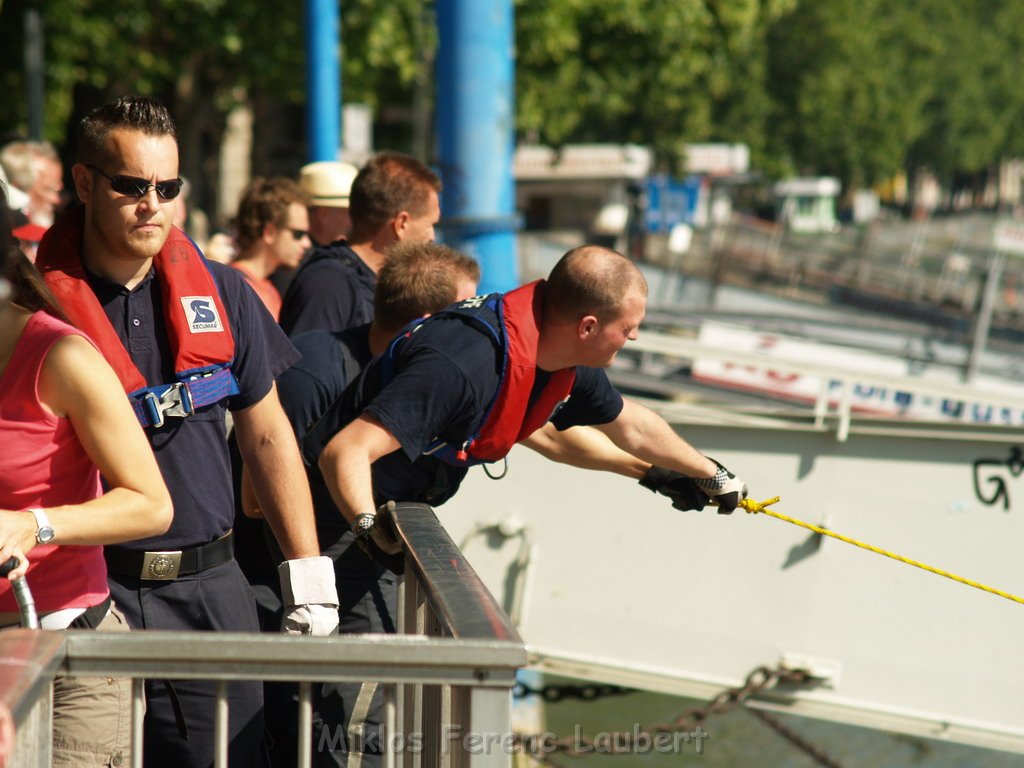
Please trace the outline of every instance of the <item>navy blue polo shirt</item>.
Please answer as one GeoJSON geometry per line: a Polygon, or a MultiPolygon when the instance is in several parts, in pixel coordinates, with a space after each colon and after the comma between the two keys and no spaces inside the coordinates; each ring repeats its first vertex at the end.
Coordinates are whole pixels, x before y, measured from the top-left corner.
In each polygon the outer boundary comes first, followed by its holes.
{"type": "Polygon", "coordinates": [[[373,315],[373,296],[376,283],[376,275],[343,240],[327,246],[317,246],[292,280],[283,300],[279,324],[291,338],[305,331],[322,330],[339,332],[371,322],[373,315]]]}
{"type": "MultiPolygon", "coordinates": [[[[239,271],[213,262],[207,264],[215,278],[235,341],[236,351],[232,369],[239,383],[240,393],[227,400],[200,409],[188,419],[169,417],[162,428],[145,428],[173,502],[175,512],[170,530],[165,534],[125,544],[128,548],[146,550],[174,550],[209,542],[225,534],[233,525],[234,503],[225,424],[226,409],[237,410],[256,404],[268,394],[276,376],[297,360],[298,354],[239,271]]],[[[174,354],[169,345],[161,287],[154,269],[133,290],[91,273],[88,281],[116,332],[149,386],[175,381],[174,354]]]]}
{"type": "MultiPolygon", "coordinates": [[[[458,318],[434,315],[401,344],[395,363],[395,376],[382,388],[380,381],[381,357],[373,359],[301,441],[304,459],[315,472],[320,453],[335,434],[364,411],[379,420],[399,442],[402,448],[377,460],[372,467],[375,501],[379,504],[389,500],[422,502],[437,506],[455,494],[467,470],[421,454],[438,437],[452,444],[461,444],[476,430],[500,382],[501,353],[486,332],[458,318]]],[[[550,419],[558,429],[608,423],[617,418],[623,407],[622,397],[609,381],[604,370],[579,366],[568,402],[550,419]]],[[[549,374],[538,369],[531,402],[549,378],[549,374]]]]}
{"type": "Polygon", "coordinates": [[[281,403],[298,439],[302,439],[308,430],[342,393],[347,385],[372,358],[369,346],[369,323],[344,332],[312,331],[299,334],[290,340],[301,355],[300,360],[277,377],[278,392],[281,403]]]}
{"type": "MultiPolygon", "coordinates": [[[[279,398],[299,441],[342,394],[347,385],[372,358],[369,346],[369,323],[344,332],[311,331],[300,334],[291,340],[302,356],[301,360],[277,377],[279,398]]],[[[306,466],[317,523],[317,528],[322,548],[326,548],[347,531],[348,527],[334,502],[319,470],[314,466],[306,466]]]]}

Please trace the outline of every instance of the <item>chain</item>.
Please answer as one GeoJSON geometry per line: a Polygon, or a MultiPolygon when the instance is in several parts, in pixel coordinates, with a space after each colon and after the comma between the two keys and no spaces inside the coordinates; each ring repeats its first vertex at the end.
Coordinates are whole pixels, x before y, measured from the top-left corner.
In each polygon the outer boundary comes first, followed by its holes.
{"type": "Polygon", "coordinates": [[[619,696],[634,693],[635,689],[625,688],[620,686],[591,684],[583,685],[546,685],[539,689],[517,682],[513,689],[513,693],[516,698],[523,698],[527,696],[540,696],[546,703],[556,703],[568,699],[577,699],[583,701],[591,701],[610,696],[619,696]]]}
{"type": "Polygon", "coordinates": [[[776,717],[758,709],[746,708],[748,712],[797,748],[813,759],[816,763],[824,768],[842,768],[841,764],[834,760],[829,755],[784,724],[776,717]]]}
{"type": "Polygon", "coordinates": [[[603,735],[600,750],[594,740],[587,737],[578,736],[553,739],[520,733],[514,734],[514,743],[519,751],[529,755],[543,764],[557,768],[561,765],[552,759],[552,754],[560,754],[572,757],[580,757],[600,752],[604,754],[621,754],[634,752],[634,742],[642,738],[649,743],[661,734],[688,734],[696,732],[711,716],[727,714],[750,698],[779,683],[807,683],[811,678],[801,671],[760,666],[749,673],[742,686],[724,690],[704,705],[690,709],[671,722],[658,722],[649,724],[642,728],[603,735]]]}

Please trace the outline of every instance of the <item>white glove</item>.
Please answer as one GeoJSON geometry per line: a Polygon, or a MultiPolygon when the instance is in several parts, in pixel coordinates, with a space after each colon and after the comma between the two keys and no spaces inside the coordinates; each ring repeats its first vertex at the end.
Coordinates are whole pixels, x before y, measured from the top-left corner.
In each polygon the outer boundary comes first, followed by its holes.
{"type": "Polygon", "coordinates": [[[710,459],[717,465],[717,473],[710,478],[695,478],[694,482],[702,491],[718,504],[718,514],[731,514],[743,499],[747,498],[748,492],[747,485],[739,478],[714,459],[710,459]]]}
{"type": "Polygon", "coordinates": [[[327,636],[337,633],[339,625],[338,600],[333,562],[330,558],[321,556],[284,561],[278,568],[281,587],[284,614],[281,631],[289,635],[300,635],[327,636]]]}

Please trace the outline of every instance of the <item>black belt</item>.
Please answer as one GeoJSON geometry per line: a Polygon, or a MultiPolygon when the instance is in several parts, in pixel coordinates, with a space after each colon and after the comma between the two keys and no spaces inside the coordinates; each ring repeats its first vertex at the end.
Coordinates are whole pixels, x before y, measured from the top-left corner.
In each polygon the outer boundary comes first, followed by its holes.
{"type": "Polygon", "coordinates": [[[109,612],[112,602],[111,596],[108,595],[102,602],[87,609],[70,623],[68,629],[96,629],[109,612]]]}
{"type": "Polygon", "coordinates": [[[233,535],[230,531],[222,537],[212,542],[183,550],[169,551],[141,551],[118,546],[106,546],[104,552],[108,570],[112,574],[136,577],[143,580],[153,580],[168,581],[176,578],[201,572],[230,561],[233,557],[233,535]]]}

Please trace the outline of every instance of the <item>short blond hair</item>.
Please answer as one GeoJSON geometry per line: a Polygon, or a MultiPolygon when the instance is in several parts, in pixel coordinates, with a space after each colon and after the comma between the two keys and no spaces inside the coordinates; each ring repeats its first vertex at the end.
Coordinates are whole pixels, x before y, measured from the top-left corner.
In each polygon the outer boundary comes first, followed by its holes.
{"type": "Polygon", "coordinates": [[[431,314],[455,303],[460,282],[466,280],[478,282],[480,278],[480,267],[474,259],[452,248],[432,242],[400,244],[389,250],[387,259],[378,276],[374,296],[374,322],[385,331],[396,332],[410,322],[426,314],[431,314]]]}
{"type": "Polygon", "coordinates": [[[572,320],[587,315],[594,315],[600,322],[607,322],[619,316],[625,296],[635,289],[647,296],[647,283],[638,267],[621,253],[601,246],[585,245],[568,251],[553,268],[547,280],[544,293],[544,312],[559,319],[572,320]]]}

